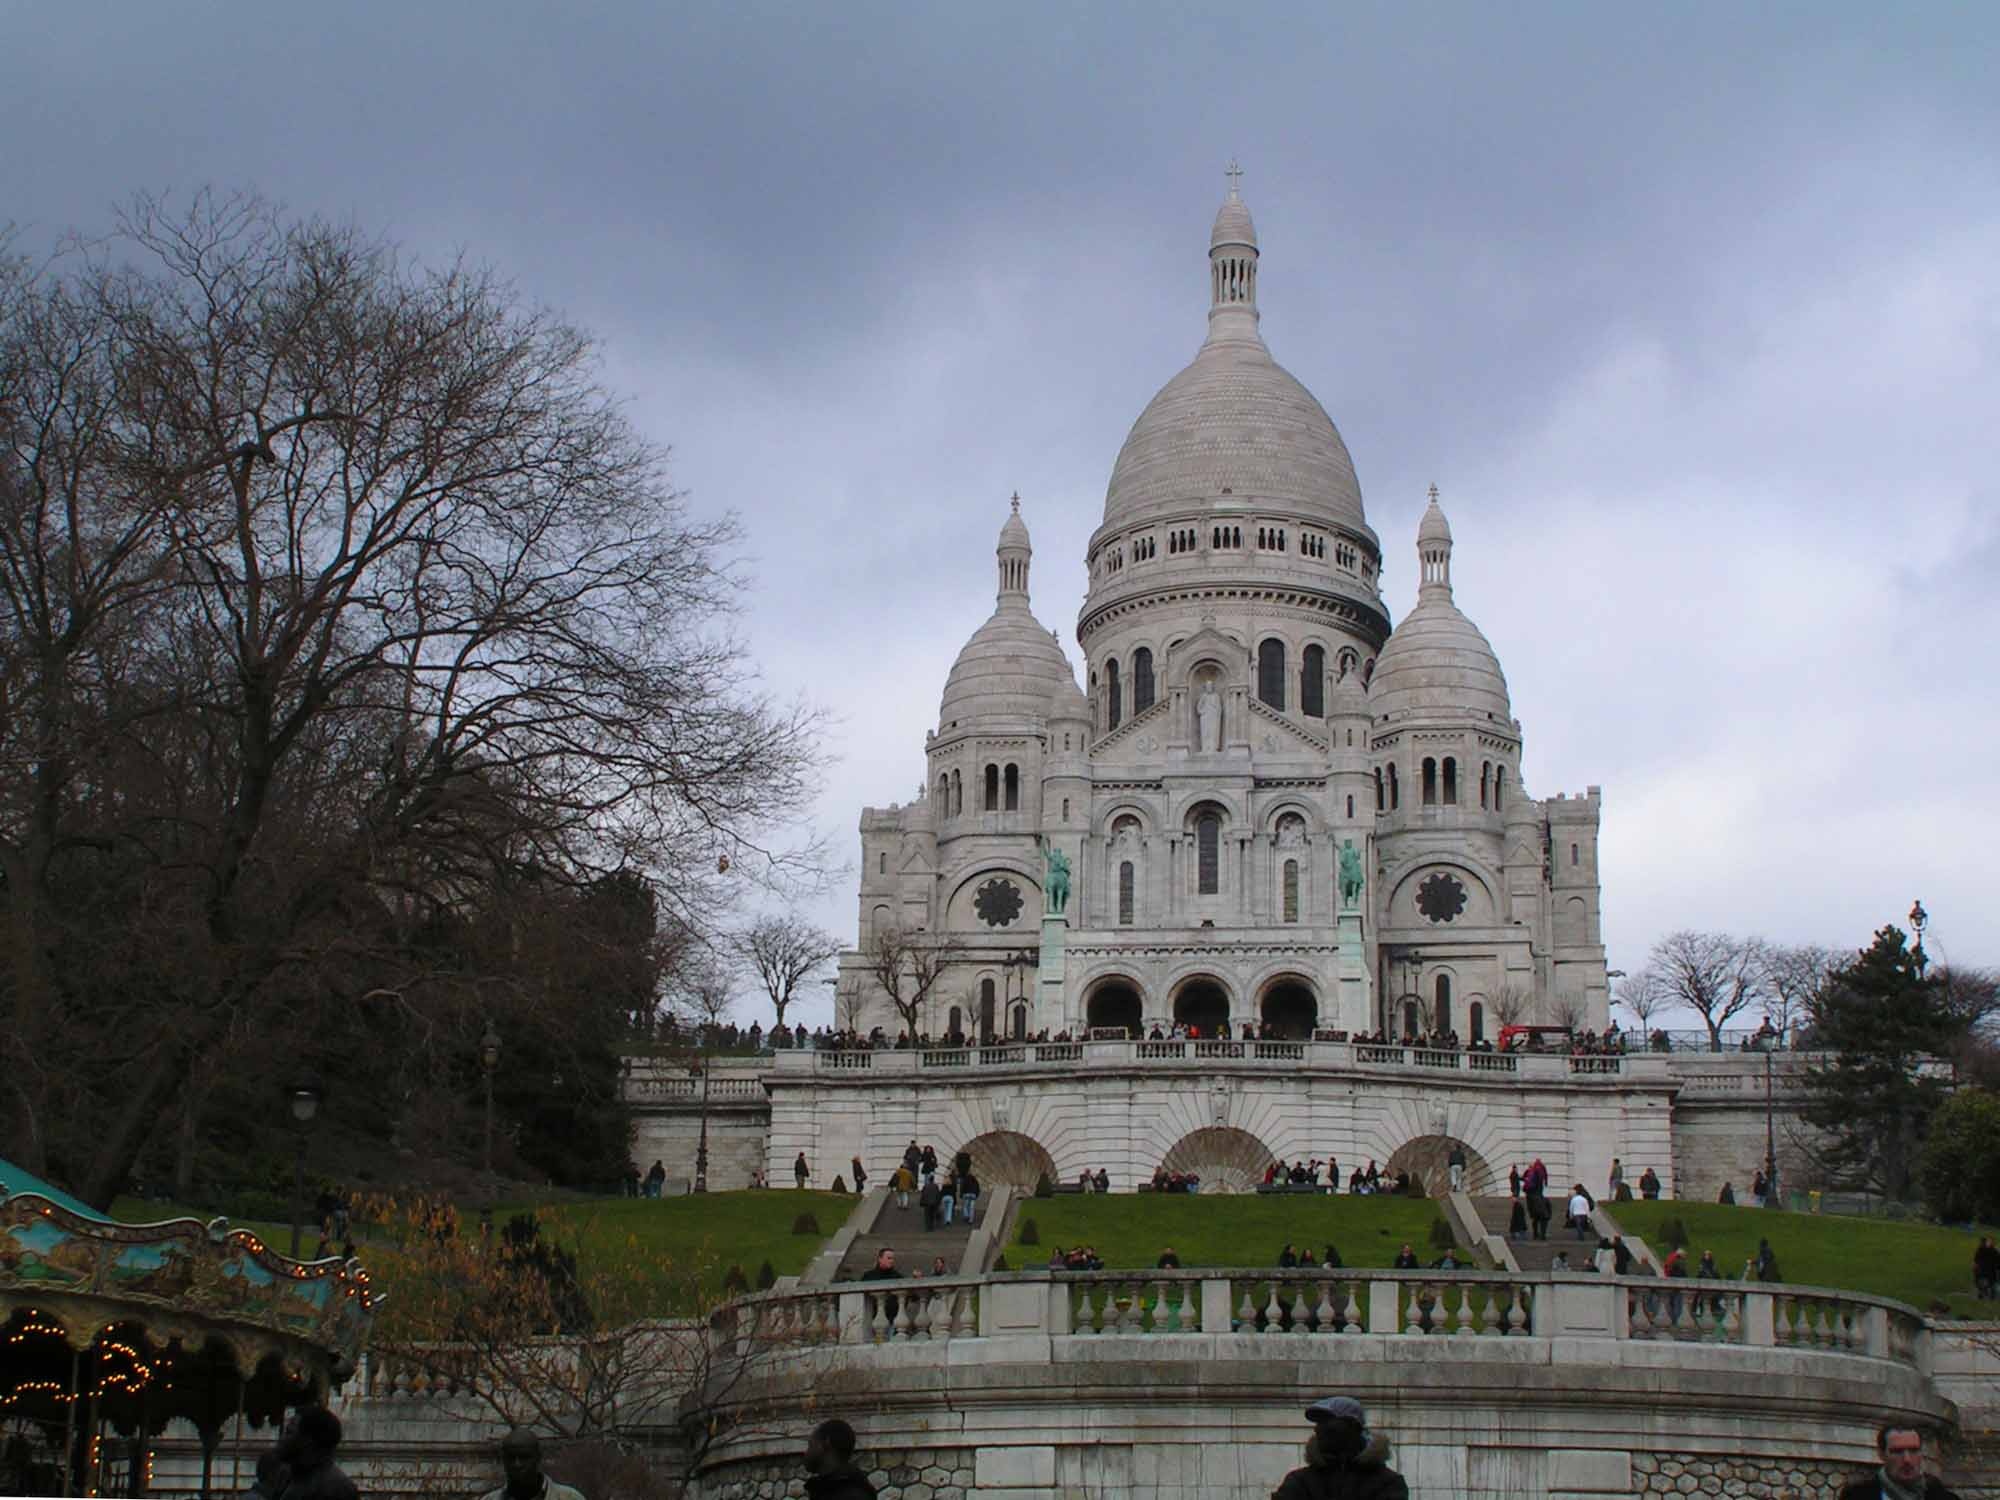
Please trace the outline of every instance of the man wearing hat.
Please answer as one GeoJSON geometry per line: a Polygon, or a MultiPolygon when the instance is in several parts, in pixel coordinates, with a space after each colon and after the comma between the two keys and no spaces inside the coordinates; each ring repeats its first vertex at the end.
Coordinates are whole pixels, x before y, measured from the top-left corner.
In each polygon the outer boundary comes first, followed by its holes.
{"type": "Polygon", "coordinates": [[[1274,1493],[1273,1500],[1408,1500],[1409,1490],[1401,1476],[1387,1466],[1388,1446],[1386,1439],[1369,1431],[1361,1404],[1348,1396],[1323,1397],[1305,1409],[1305,1418],[1314,1425],[1314,1435],[1307,1446],[1307,1465],[1290,1473],[1274,1493]]]}

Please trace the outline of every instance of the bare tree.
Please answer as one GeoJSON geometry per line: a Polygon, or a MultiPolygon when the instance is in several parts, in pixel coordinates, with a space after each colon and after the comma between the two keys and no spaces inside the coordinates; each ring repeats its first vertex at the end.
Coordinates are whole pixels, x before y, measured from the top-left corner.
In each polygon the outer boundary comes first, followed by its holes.
{"type": "Polygon", "coordinates": [[[1625,976],[1618,986],[1617,1001],[1635,1020],[1641,1032],[1650,1036],[1653,1018],[1670,1005],[1673,997],[1658,972],[1649,966],[1625,976]]]}
{"type": "Polygon", "coordinates": [[[1529,987],[1517,983],[1503,982],[1495,990],[1491,1003],[1493,1014],[1502,1026],[1520,1024],[1529,1013],[1532,1002],[1532,992],[1529,987]]]}
{"type": "Polygon", "coordinates": [[[925,1004],[962,952],[962,941],[952,934],[906,933],[894,925],[884,925],[874,936],[867,953],[869,973],[888,998],[912,1041],[924,1031],[921,1025],[925,1004]]]}
{"type": "Polygon", "coordinates": [[[1721,1030],[1732,1019],[1747,1010],[1762,997],[1764,982],[1764,945],[1756,939],[1739,939],[1727,934],[1678,930],[1658,940],[1649,954],[1649,966],[1657,971],[1673,1000],[1699,1013],[1708,1031],[1711,1051],[1721,1051],[1721,1030]]]}
{"type": "Polygon", "coordinates": [[[860,1034],[866,1009],[866,994],[863,976],[859,971],[851,971],[839,977],[835,986],[834,1011],[836,1028],[856,1035],[860,1034]]]}
{"type": "Polygon", "coordinates": [[[1762,974],[1765,1017],[1783,1035],[1790,1036],[1794,1029],[1820,1015],[1827,987],[1843,961],[1829,948],[1809,945],[1768,945],[1762,949],[1762,974]]]}
{"type": "Polygon", "coordinates": [[[1990,1044],[2000,1026],[2000,973],[1990,970],[1954,965],[1940,965],[1931,972],[1941,989],[1946,1009],[1972,1036],[1990,1044]]]}
{"type": "Polygon", "coordinates": [[[281,1019],[293,1039],[381,990],[441,1026],[519,976],[510,944],[491,948],[488,973],[438,978],[425,941],[432,924],[515,896],[636,872],[690,928],[712,919],[722,867],[780,877],[792,859],[776,846],[813,791],[817,718],[756,696],[727,620],[740,590],[731,520],[695,520],[666,481],[663,452],[636,435],[597,380],[590,340],[472,266],[426,270],[352,228],[288,220],[259,199],[204,196],[180,213],[142,199],[113,238],[33,273],[0,266],[0,958],[5,1139],[33,1170],[51,1165],[88,1201],[108,1203],[199,1055],[246,1023],[281,1019]]]}
{"type": "Polygon", "coordinates": [[[1588,1017],[1588,1008],[1582,996],[1570,991],[1561,991],[1553,996],[1549,1009],[1551,1023],[1575,1033],[1584,1030],[1588,1017]]]}
{"type": "Polygon", "coordinates": [[[754,973],[772,1000],[777,1028],[785,1027],[787,1011],[797,998],[798,988],[841,951],[840,941],[792,913],[762,918],[734,936],[732,947],[738,960],[754,973]]]}

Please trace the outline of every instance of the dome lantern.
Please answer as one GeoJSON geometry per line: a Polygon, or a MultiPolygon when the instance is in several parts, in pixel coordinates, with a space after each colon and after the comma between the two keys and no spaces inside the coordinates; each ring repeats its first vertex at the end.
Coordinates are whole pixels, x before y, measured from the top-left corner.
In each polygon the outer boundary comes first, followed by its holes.
{"type": "Polygon", "coordinates": [[[1256,278],[1259,255],[1253,222],[1237,186],[1243,170],[1232,160],[1225,173],[1230,179],[1229,190],[1213,225],[1209,255],[1212,299],[1210,313],[1211,339],[1256,337],[1256,326],[1259,316],[1256,303],[1256,278]]]}
{"type": "Polygon", "coordinates": [[[1451,593],[1450,562],[1453,535],[1439,503],[1437,485],[1431,484],[1428,494],[1428,505],[1418,530],[1418,548],[1420,560],[1420,593],[1438,589],[1448,599],[1451,593]]]}
{"type": "Polygon", "coordinates": [[[1032,551],[1028,530],[1020,515],[1020,498],[1017,490],[1011,498],[1011,513],[1001,530],[996,548],[998,579],[997,604],[1004,608],[1011,604],[1026,609],[1029,604],[1029,573],[1032,551]]]}

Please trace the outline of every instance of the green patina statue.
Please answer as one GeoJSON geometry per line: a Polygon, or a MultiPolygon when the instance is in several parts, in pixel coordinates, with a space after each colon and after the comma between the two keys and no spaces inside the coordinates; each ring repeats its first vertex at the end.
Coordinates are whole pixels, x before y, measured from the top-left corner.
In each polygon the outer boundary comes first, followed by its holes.
{"type": "Polygon", "coordinates": [[[1343,841],[1339,854],[1338,873],[1342,910],[1349,910],[1359,908],[1364,885],[1364,875],[1361,857],[1351,839],[1343,841]]]}
{"type": "Polygon", "coordinates": [[[1049,913],[1060,915],[1065,911],[1070,887],[1070,864],[1066,855],[1052,844],[1045,844],[1043,851],[1047,867],[1046,896],[1046,908],[1049,913]]]}

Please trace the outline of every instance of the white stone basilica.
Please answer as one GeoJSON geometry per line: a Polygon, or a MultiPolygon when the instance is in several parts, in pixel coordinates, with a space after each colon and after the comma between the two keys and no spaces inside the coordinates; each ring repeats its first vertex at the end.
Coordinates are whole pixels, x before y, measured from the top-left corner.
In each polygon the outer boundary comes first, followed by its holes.
{"type": "Polygon", "coordinates": [[[997,608],[965,644],[946,682],[919,801],[863,812],[858,945],[841,959],[841,985],[893,1037],[902,1023],[868,970],[879,932],[950,934],[957,953],[927,1003],[923,1031],[1006,1037],[1186,1021],[1208,1036],[1219,1023],[1267,1022],[1291,1037],[1326,1031],[1446,1032],[1493,1040],[1503,1019],[1604,1026],[1608,1003],[1597,869],[1599,793],[1531,799],[1522,774],[1523,737],[1496,654],[1452,596],[1451,533],[1434,488],[1417,536],[1421,580],[1416,604],[1393,629],[1378,586],[1381,555],[1345,442],[1314,396],[1272,359],[1258,327],[1258,246],[1248,209],[1232,185],[1211,233],[1207,339],[1140,414],[1118,455],[1088,557],[1090,588],[1076,624],[1089,690],[1030,606],[1030,538],[1017,499],[999,534],[997,608]],[[1064,910],[1046,912],[1047,849],[1067,858],[1071,889],[1064,910]],[[1342,899],[1341,853],[1350,843],[1348,884],[1362,876],[1358,899],[1342,899]]]}

